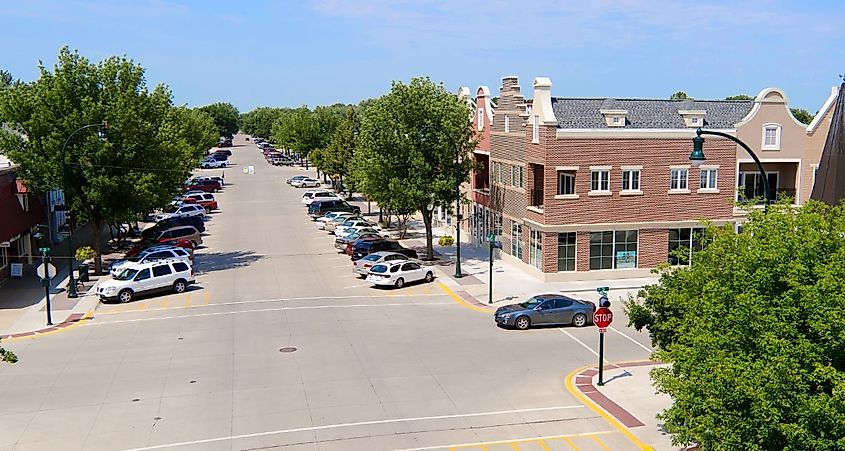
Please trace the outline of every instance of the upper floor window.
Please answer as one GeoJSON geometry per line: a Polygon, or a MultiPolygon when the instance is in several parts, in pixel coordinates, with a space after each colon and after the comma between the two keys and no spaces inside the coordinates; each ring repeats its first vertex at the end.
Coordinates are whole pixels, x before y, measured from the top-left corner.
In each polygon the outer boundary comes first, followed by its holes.
{"type": "Polygon", "coordinates": [[[631,192],[640,192],[640,174],[641,170],[638,168],[623,168],[622,173],[622,191],[631,192]]]}
{"type": "Polygon", "coordinates": [[[511,185],[518,188],[524,188],[524,167],[519,165],[511,165],[511,185]]]}
{"type": "Polygon", "coordinates": [[[716,168],[709,167],[700,169],[700,190],[717,190],[717,177],[718,169],[716,168]]]}
{"type": "Polygon", "coordinates": [[[538,115],[534,115],[532,121],[533,119],[532,126],[532,142],[535,143],[539,143],[539,117],[538,115]]]}
{"type": "Polygon", "coordinates": [[[479,107],[477,117],[478,131],[479,131],[483,130],[484,126],[484,111],[481,107],[480,109],[479,107]]]}
{"type": "Polygon", "coordinates": [[[763,150],[780,150],[781,132],[781,126],[777,124],[767,124],[763,126],[762,147],[763,150]]]}
{"type": "Polygon", "coordinates": [[[576,194],[575,187],[575,179],[576,173],[569,171],[558,171],[557,190],[557,195],[572,195],[576,194]]]}
{"type": "Polygon", "coordinates": [[[609,177],[610,171],[607,169],[593,169],[591,172],[591,191],[598,192],[610,192],[609,183],[609,177]]]}
{"type": "Polygon", "coordinates": [[[670,191],[688,191],[688,168],[671,168],[670,175],[670,191]]]}
{"type": "Polygon", "coordinates": [[[510,132],[510,129],[509,118],[506,114],[504,117],[504,132],[506,133],[510,132]]]}

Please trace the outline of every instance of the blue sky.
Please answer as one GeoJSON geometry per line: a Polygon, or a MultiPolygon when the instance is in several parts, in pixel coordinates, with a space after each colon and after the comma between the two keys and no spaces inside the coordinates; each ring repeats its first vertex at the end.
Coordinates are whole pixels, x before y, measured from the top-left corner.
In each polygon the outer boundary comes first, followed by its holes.
{"type": "Polygon", "coordinates": [[[390,82],[425,74],[454,92],[461,86],[488,85],[495,96],[504,75],[517,75],[528,98],[534,76],[551,76],[554,96],[585,97],[666,97],[680,89],[697,98],[719,98],[740,93],[755,94],[769,85],[784,89],[793,105],[816,112],[845,71],[845,9],[839,1],[698,1],[614,0],[563,1],[443,0],[247,0],[241,1],[163,0],[109,1],[3,0],[0,4],[0,67],[25,80],[33,80],[39,59],[52,66],[59,47],[68,45],[94,61],[115,54],[128,56],[145,66],[149,84],[166,83],[172,88],[177,103],[198,106],[217,101],[231,101],[243,112],[262,105],[281,106],[315,105],[339,102],[355,103],[364,98],[379,96],[389,90],[390,82]]]}

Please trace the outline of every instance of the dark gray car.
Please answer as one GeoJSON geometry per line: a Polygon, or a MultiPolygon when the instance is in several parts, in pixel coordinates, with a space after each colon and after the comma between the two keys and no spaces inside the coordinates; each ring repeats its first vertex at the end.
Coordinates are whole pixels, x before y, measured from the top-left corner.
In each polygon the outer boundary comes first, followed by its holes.
{"type": "Polygon", "coordinates": [[[590,301],[576,299],[559,294],[544,294],[531,297],[522,303],[504,306],[497,309],[494,318],[497,325],[517,328],[523,330],[535,325],[558,325],[571,324],[577,327],[582,327],[592,323],[593,314],[596,309],[596,305],[590,301]]]}

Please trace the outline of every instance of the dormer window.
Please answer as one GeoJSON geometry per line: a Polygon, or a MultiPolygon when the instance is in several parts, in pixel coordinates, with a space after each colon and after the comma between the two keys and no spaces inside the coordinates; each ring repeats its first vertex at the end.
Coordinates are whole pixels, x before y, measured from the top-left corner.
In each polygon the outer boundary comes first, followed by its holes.
{"type": "Polygon", "coordinates": [[[678,112],[682,117],[687,127],[694,127],[696,128],[704,126],[704,118],[706,114],[706,110],[678,110],[678,112]]]}
{"type": "Polygon", "coordinates": [[[539,115],[534,115],[532,121],[532,143],[539,143],[539,115]]]}
{"type": "Polygon", "coordinates": [[[510,132],[510,129],[509,118],[506,114],[504,117],[504,132],[506,133],[510,132]]]}
{"type": "Polygon", "coordinates": [[[778,124],[766,124],[763,126],[762,147],[763,150],[780,150],[781,132],[781,126],[778,124]]]}
{"type": "Polygon", "coordinates": [[[628,112],[627,110],[613,110],[603,109],[599,112],[604,116],[607,127],[624,127],[626,124],[628,112]]]}

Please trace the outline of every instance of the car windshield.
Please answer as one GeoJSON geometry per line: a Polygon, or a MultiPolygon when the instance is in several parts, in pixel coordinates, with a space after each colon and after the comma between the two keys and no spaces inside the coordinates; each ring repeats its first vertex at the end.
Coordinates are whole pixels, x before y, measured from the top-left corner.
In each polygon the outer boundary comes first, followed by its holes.
{"type": "Polygon", "coordinates": [[[177,206],[167,206],[169,207],[165,207],[163,211],[166,213],[171,213],[175,212],[178,208],[177,206]]]}
{"type": "Polygon", "coordinates": [[[376,261],[380,259],[381,257],[381,255],[374,254],[370,254],[363,258],[363,260],[370,261],[376,261]]]}
{"type": "Polygon", "coordinates": [[[522,307],[528,309],[532,309],[536,307],[542,303],[545,299],[533,297],[531,298],[530,298],[524,302],[519,304],[522,307]]]}
{"type": "Polygon", "coordinates": [[[386,265],[378,264],[380,265],[376,265],[371,268],[371,272],[379,273],[383,273],[387,272],[388,267],[386,265]]]}
{"type": "Polygon", "coordinates": [[[128,268],[124,270],[119,274],[115,276],[114,277],[115,280],[128,280],[133,278],[138,272],[138,271],[139,270],[135,269],[128,268]]]}

